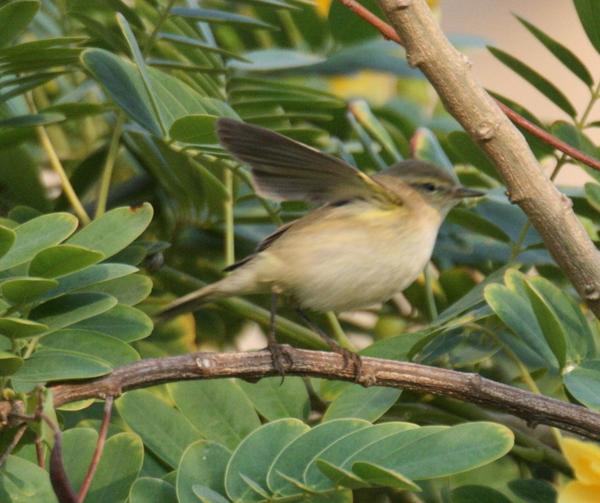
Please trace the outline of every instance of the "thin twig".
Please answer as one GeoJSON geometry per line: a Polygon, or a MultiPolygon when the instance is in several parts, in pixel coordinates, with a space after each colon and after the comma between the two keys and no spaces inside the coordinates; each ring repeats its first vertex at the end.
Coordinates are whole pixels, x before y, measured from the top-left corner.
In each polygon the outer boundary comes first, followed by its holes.
{"type": "Polygon", "coordinates": [[[111,181],[114,167],[119,147],[121,134],[125,120],[125,114],[119,111],[110,142],[108,151],[103,170],[98,192],[97,203],[95,213],[95,219],[101,216],[105,213],[108,198],[111,181]]]}
{"type": "Polygon", "coordinates": [[[17,430],[13,438],[4,451],[0,457],[0,467],[2,467],[10,455],[16,447],[20,441],[26,430],[28,425],[25,423],[20,426],[17,430]]]}
{"type": "MultiPolygon", "coordinates": [[[[513,414],[524,419],[532,426],[543,424],[554,426],[595,439],[600,439],[600,414],[581,406],[572,404],[486,379],[477,374],[461,372],[412,363],[366,357],[362,357],[362,372],[373,385],[399,388],[453,398],[482,405],[513,414]]],[[[277,375],[270,352],[265,350],[256,352],[208,353],[202,352],[163,358],[142,360],[116,369],[109,375],[82,383],[71,383],[59,384],[51,387],[55,406],[90,398],[104,398],[108,396],[117,396],[128,390],[156,385],[162,383],[186,380],[236,377],[244,379],[255,379],[277,375]]],[[[348,381],[355,381],[354,368],[346,365],[342,356],[336,353],[304,350],[286,347],[292,362],[286,370],[287,375],[309,376],[348,381]]]]}
{"type": "Polygon", "coordinates": [[[579,161],[596,170],[600,170],[600,160],[591,157],[561,140],[528,120],[500,101],[495,100],[499,107],[512,122],[554,148],[566,154],[573,159],[579,161]]]}
{"type": "Polygon", "coordinates": [[[44,445],[41,438],[38,435],[35,440],[35,444],[36,456],[39,468],[45,469],[45,458],[44,445]]]}
{"type": "MultiPolygon", "coordinates": [[[[564,142],[558,138],[532,123],[506,105],[499,101],[495,100],[498,105],[511,121],[549,145],[596,170],[600,170],[600,160],[591,157],[579,150],[564,142]]],[[[404,46],[402,40],[393,27],[354,0],[338,0],[345,6],[354,12],[360,17],[377,29],[381,33],[383,37],[404,46]]]]}
{"type": "MultiPolygon", "coordinates": [[[[44,126],[35,126],[36,134],[40,143],[48,158],[49,163],[52,169],[58,176],[61,182],[62,189],[66,197],[80,221],[83,225],[87,225],[91,221],[76,193],[68,177],[44,126]]],[[[32,114],[37,113],[37,109],[31,95],[26,93],[26,99],[30,110],[32,114]]]]}
{"type": "Polygon", "coordinates": [[[105,399],[103,419],[100,427],[95,450],[87,472],[78,493],[78,502],[83,503],[88,492],[99,464],[104,448],[111,416],[114,397],[109,395],[105,399]]]}

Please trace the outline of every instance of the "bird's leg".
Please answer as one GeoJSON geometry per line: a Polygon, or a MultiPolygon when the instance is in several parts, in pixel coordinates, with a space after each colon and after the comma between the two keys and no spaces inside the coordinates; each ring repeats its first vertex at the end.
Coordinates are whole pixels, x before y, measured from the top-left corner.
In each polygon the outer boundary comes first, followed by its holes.
{"type": "Polygon", "coordinates": [[[285,376],[285,360],[290,366],[293,362],[291,356],[282,345],[277,342],[276,337],[276,329],[275,324],[277,308],[278,298],[277,292],[273,291],[271,293],[271,305],[269,329],[267,335],[267,341],[268,345],[267,347],[271,354],[274,367],[282,378],[282,383],[285,376]]]}
{"type": "Polygon", "coordinates": [[[362,361],[359,355],[356,353],[339,345],[340,344],[327,334],[315,323],[311,319],[302,309],[298,308],[295,310],[299,316],[309,328],[319,335],[322,340],[329,346],[332,351],[341,355],[344,360],[344,366],[348,366],[349,362],[352,361],[355,372],[355,382],[359,383],[361,381],[362,371],[362,361]]]}

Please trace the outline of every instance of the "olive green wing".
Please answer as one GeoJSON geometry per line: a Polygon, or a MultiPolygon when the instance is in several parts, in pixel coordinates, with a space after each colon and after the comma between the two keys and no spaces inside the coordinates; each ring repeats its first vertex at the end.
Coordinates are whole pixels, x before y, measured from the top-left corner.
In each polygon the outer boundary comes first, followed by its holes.
{"type": "Polygon", "coordinates": [[[384,187],[370,177],[341,160],[266,129],[227,118],[220,118],[217,123],[217,133],[221,144],[239,161],[251,166],[255,188],[262,196],[277,200],[303,200],[324,203],[355,198],[378,198],[390,201],[395,199],[384,187]]]}

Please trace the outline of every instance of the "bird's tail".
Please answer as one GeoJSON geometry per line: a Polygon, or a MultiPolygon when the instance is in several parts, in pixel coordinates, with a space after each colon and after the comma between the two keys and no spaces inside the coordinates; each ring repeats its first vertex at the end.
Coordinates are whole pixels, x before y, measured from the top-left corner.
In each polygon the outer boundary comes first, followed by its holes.
{"type": "Polygon", "coordinates": [[[175,300],[168,305],[156,315],[156,319],[160,321],[166,321],[177,315],[196,310],[203,304],[228,295],[220,288],[219,281],[189,293],[175,300]]]}

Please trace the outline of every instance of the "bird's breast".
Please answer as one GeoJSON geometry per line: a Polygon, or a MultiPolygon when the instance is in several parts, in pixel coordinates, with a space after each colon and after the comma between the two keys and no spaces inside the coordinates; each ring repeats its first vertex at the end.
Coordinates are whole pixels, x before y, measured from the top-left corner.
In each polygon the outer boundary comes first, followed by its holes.
{"type": "Polygon", "coordinates": [[[412,283],[423,269],[431,256],[439,225],[416,215],[410,222],[405,215],[391,212],[377,218],[349,219],[318,223],[282,237],[267,253],[267,261],[278,266],[270,269],[276,274],[266,279],[294,298],[302,307],[320,311],[334,310],[339,311],[363,307],[386,300],[412,283]]]}

